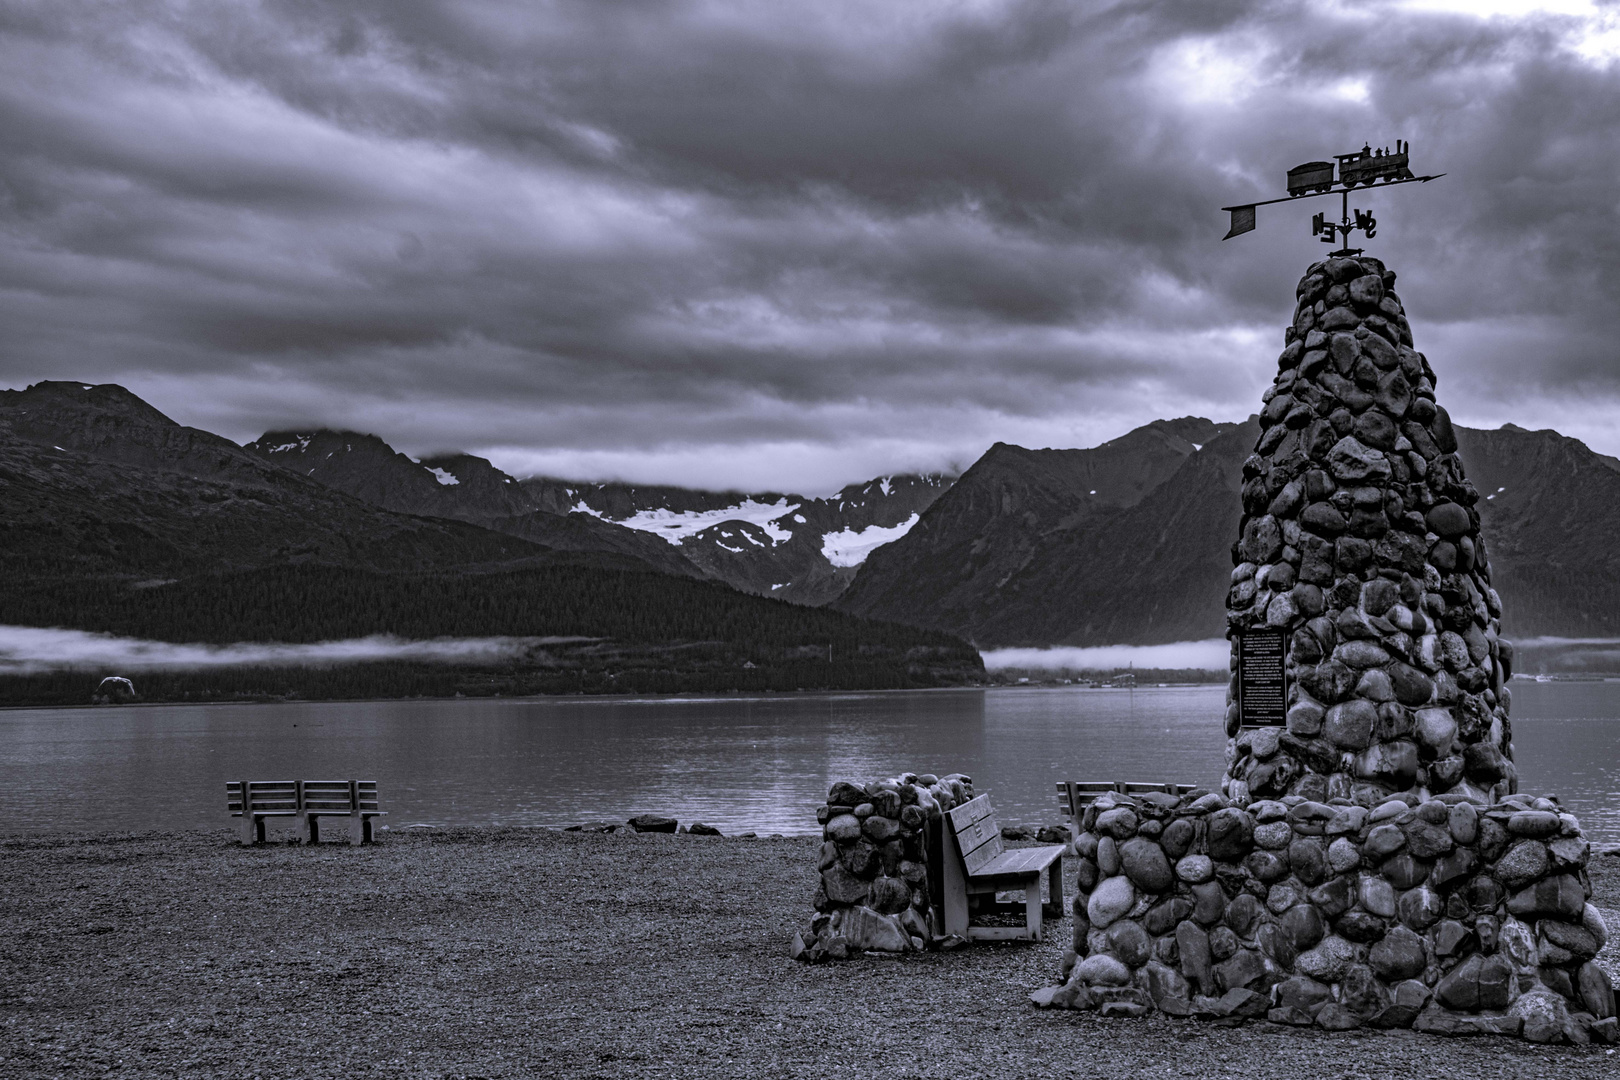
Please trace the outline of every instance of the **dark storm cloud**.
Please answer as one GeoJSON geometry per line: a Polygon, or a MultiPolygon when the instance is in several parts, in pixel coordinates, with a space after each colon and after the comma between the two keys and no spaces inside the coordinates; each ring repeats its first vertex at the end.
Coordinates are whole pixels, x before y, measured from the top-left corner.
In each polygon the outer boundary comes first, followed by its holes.
{"type": "Polygon", "coordinates": [[[1245,416],[1268,379],[1298,272],[1317,255],[1299,206],[1264,207],[1259,232],[1221,245],[1221,205],[1274,195],[1291,163],[1409,138],[1421,170],[1448,172],[1436,185],[1362,196],[1383,224],[1371,249],[1389,262],[1452,411],[1464,422],[1554,425],[1614,452],[1620,252],[1613,181],[1620,168],[1620,99],[1612,9],[1499,18],[1384,4],[1031,2],[938,4],[286,2],[253,5],[22,3],[0,6],[0,315],[0,382],[59,377],[122,381],[174,416],[245,440],[272,426],[326,423],[375,431],[406,449],[477,448],[512,468],[705,483],[820,487],[891,469],[966,464],[992,440],[1085,446],[1160,415],[1245,416]]]}

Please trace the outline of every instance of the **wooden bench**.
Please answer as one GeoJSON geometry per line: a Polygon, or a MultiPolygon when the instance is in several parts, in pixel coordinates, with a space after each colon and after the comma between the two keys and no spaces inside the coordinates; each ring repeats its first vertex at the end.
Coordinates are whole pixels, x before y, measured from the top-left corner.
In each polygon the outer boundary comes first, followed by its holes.
{"type": "Polygon", "coordinates": [[[938,889],[944,935],[954,934],[970,940],[1041,940],[1044,915],[1060,918],[1063,913],[1062,858],[1065,848],[1062,844],[1004,850],[1000,830],[988,795],[981,795],[946,813],[938,833],[939,852],[930,851],[930,865],[940,867],[938,889]],[[971,926],[972,915],[1009,914],[1021,912],[1025,917],[1025,926],[971,926]],[[1023,889],[1023,903],[996,903],[995,894],[1023,889]],[[1048,904],[1041,904],[1041,877],[1049,877],[1048,904]]]}
{"type": "Polygon", "coordinates": [[[1073,831],[1076,836],[1080,833],[1080,819],[1085,807],[1105,793],[1117,793],[1131,795],[1153,792],[1181,796],[1192,790],[1193,785],[1149,782],[1066,782],[1060,781],[1056,783],[1060,806],[1073,823],[1073,831]]]}
{"type": "Polygon", "coordinates": [[[351,820],[350,843],[356,845],[374,841],[373,819],[386,815],[379,807],[376,781],[352,780],[322,781],[240,781],[227,781],[227,805],[231,816],[242,818],[242,843],[247,844],[265,843],[267,819],[274,817],[298,817],[304,820],[309,843],[319,843],[319,818],[324,817],[345,817],[351,820]]]}

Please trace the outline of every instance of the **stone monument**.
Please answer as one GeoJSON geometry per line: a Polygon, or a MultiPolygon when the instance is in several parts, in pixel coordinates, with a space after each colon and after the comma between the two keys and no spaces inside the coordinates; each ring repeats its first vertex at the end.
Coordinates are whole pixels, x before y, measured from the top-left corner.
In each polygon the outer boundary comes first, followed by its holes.
{"type": "MultiPolygon", "coordinates": [[[[1335,1030],[1406,1027],[1437,1034],[1516,1034],[1538,1042],[1620,1041],[1612,980],[1594,960],[1609,932],[1591,899],[1588,840],[1555,799],[1518,794],[1510,716],[1513,648],[1500,634],[1503,601],[1492,587],[1487,548],[1451,423],[1435,396],[1435,374],[1415,342],[1388,268],[1348,246],[1308,268],[1260,419],[1262,435],[1242,471],[1243,518],[1226,606],[1233,667],[1226,714],[1227,754],[1221,793],[1102,795],[1079,815],[1073,949],[1066,958],[1065,984],[1033,993],[1034,1003],[1136,1017],[1151,1012],[1232,1021],[1248,1018],[1335,1030]]],[[[1350,213],[1348,193],[1355,185],[1416,183],[1402,145],[1395,151],[1339,155],[1340,180],[1329,162],[1311,162],[1289,172],[1290,197],[1341,193],[1345,202],[1340,223],[1314,222],[1326,241],[1377,228],[1371,214],[1350,213]]],[[[1254,204],[1232,208],[1232,237],[1254,228],[1254,204]]]]}
{"type": "Polygon", "coordinates": [[[1318,802],[1340,797],[1370,808],[1391,793],[1411,791],[1422,797],[1454,792],[1488,804],[1516,791],[1509,712],[1513,647],[1500,636],[1501,600],[1491,584],[1487,547],[1450,420],[1435,398],[1436,376],[1414,341],[1395,288],[1396,275],[1374,258],[1345,256],[1312,265],[1297,287],[1298,306],[1260,416],[1262,436],[1243,468],[1243,520],[1227,604],[1234,665],[1227,714],[1228,748],[1225,793],[1237,802],[1295,794],[1318,802]]]}

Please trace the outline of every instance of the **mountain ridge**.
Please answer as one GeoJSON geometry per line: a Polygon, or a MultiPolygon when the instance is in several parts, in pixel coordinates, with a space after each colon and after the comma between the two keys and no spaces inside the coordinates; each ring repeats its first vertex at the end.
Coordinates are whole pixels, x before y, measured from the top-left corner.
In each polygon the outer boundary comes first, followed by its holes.
{"type": "MultiPolygon", "coordinates": [[[[150,700],[232,700],[274,696],[399,696],[403,694],[584,693],[890,688],[958,684],[982,678],[983,667],[971,646],[949,635],[751,596],[717,582],[661,572],[642,559],[604,550],[563,550],[457,519],[393,512],[292,470],[214,434],[179,425],[123,388],[51,381],[0,395],[0,513],[0,624],[131,634],[165,642],[317,641],[382,634],[524,635],[555,639],[513,662],[348,664],[339,649],[328,663],[296,668],[203,665],[142,680],[150,700]]],[[[108,670],[63,659],[54,671],[0,672],[0,703],[83,703],[108,670]]],[[[665,548],[663,541],[624,530],[641,543],[665,548]]]]}
{"type": "Polygon", "coordinates": [[[581,482],[549,477],[513,478],[482,457],[458,452],[411,459],[375,435],[326,429],[284,429],[268,432],[247,446],[252,453],[378,506],[399,512],[456,519],[563,550],[604,550],[635,557],[664,572],[723,582],[745,592],[819,606],[840,593],[853,578],[875,528],[883,540],[899,534],[951,481],[943,476],[896,475],[848,485],[832,497],[814,498],[783,492],[724,492],[618,482],[581,482]]]}
{"type": "MultiPolygon", "coordinates": [[[[318,430],[270,432],[246,447],[176,422],[121,387],[49,381],[0,395],[0,478],[11,510],[0,527],[0,544],[26,572],[170,574],[199,535],[234,546],[234,567],[303,561],[357,562],[382,570],[569,559],[724,582],[747,592],[968,637],[989,647],[1161,643],[1220,636],[1230,546],[1240,514],[1239,473],[1258,433],[1255,418],[1236,424],[1193,417],[1154,421],[1092,448],[1030,449],[998,441],[958,478],[902,474],[849,485],[829,497],[512,477],[477,455],[450,452],[413,460],[371,434],[318,430]],[[120,491],[114,472],[132,466],[167,478],[144,502],[120,491]],[[253,528],[218,530],[233,506],[253,528]],[[82,511],[91,500],[119,511],[99,516],[82,511]]],[[[1620,462],[1556,431],[1507,425],[1493,431],[1457,428],[1461,460],[1484,495],[1480,505],[1493,570],[1513,635],[1620,635],[1620,490],[1620,462]]]]}
{"type": "MultiPolygon", "coordinates": [[[[1128,506],[1100,506],[1079,495],[1078,477],[1052,479],[1053,468],[1087,460],[998,444],[968,470],[907,535],[874,554],[834,606],[845,611],[958,633],[982,647],[1133,644],[1148,645],[1222,637],[1230,550],[1241,516],[1240,471],[1260,432],[1254,417],[1242,424],[1226,425],[1128,506]]],[[[1503,598],[1505,631],[1514,635],[1620,636],[1620,461],[1549,429],[1534,431],[1507,424],[1494,432],[1456,427],[1463,467],[1485,496],[1479,506],[1495,584],[1503,598]]]]}
{"type": "Polygon", "coordinates": [[[178,424],[122,387],[44,381],[21,391],[0,391],[0,490],[6,511],[0,522],[0,547],[13,573],[34,576],[120,575],[157,576],[186,573],[202,560],[219,569],[247,569],[272,563],[327,561],[391,571],[498,563],[553,556],[553,549],[460,523],[394,515],[314,481],[268,464],[223,437],[178,424]]]}

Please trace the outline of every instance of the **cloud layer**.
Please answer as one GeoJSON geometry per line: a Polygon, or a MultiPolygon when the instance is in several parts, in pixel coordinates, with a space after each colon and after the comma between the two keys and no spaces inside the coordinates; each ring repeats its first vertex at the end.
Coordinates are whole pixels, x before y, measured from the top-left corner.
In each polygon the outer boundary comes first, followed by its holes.
{"type": "Polygon", "coordinates": [[[1479,16],[1480,5],[1270,2],[1064,4],[1045,0],[861,3],[303,0],[233,4],[60,1],[0,4],[0,314],[0,384],[54,377],[123,382],[178,419],[246,440],[271,427],[317,423],[370,430],[411,451],[470,448],[515,471],[721,485],[824,488],[894,469],[962,466],[995,440],[1085,446],[1157,416],[1197,413],[1228,420],[1249,414],[1271,372],[1298,272],[1319,254],[1299,206],[1261,208],[1259,232],[1222,244],[1222,205],[1275,195],[1292,163],[1408,138],[1419,170],[1449,173],[1436,184],[1361,197],[1382,223],[1369,249],[1389,262],[1452,413],[1464,423],[1552,426],[1618,452],[1620,231],[1612,189],[1620,164],[1620,31],[1607,5],[1479,16]]]}
{"type": "Polygon", "coordinates": [[[110,670],[122,674],[234,667],[301,667],[385,661],[474,664],[523,660],[544,646],[578,639],[496,637],[484,638],[444,638],[421,641],[405,640],[385,635],[308,644],[238,643],[226,645],[178,644],[72,630],[0,625],[0,675],[24,675],[66,670],[110,670]]]}
{"type": "Polygon", "coordinates": [[[1152,669],[1222,671],[1229,667],[1231,646],[1223,638],[1148,646],[1117,645],[1088,647],[1013,648],[988,650],[981,653],[986,669],[993,671],[1013,669],[1059,671],[1110,671],[1132,667],[1152,669]]]}

